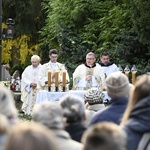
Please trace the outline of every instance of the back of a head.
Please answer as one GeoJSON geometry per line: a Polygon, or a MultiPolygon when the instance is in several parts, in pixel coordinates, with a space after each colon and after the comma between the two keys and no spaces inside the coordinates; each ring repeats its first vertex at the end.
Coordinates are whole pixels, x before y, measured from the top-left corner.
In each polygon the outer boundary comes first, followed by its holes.
{"type": "Polygon", "coordinates": [[[102,104],[104,99],[104,95],[105,96],[101,89],[97,88],[92,88],[88,90],[87,91],[84,95],[84,99],[87,103],[88,102],[89,105],[98,104],[102,104]]]}
{"type": "Polygon", "coordinates": [[[135,83],[133,90],[131,93],[129,102],[127,107],[122,118],[121,126],[123,126],[129,118],[130,114],[132,110],[139,101],[141,101],[150,96],[150,75],[146,74],[145,74],[138,76],[135,83]]]}
{"type": "Polygon", "coordinates": [[[85,112],[84,105],[84,100],[80,97],[75,95],[69,94],[64,96],[59,100],[61,101],[59,101],[61,106],[63,109],[63,114],[66,119],[66,122],[69,123],[78,123],[83,121],[85,112]]]}
{"type": "Polygon", "coordinates": [[[90,127],[84,134],[82,138],[82,143],[84,144],[84,148],[83,150],[116,150],[125,150],[126,140],[126,136],[124,132],[119,128],[119,126],[113,123],[107,122],[102,122],[104,123],[99,123],[90,127]]]}
{"type": "Polygon", "coordinates": [[[13,127],[8,137],[8,141],[6,142],[6,146],[5,150],[57,150],[54,139],[54,135],[45,127],[39,124],[35,123],[22,123],[14,126],[13,127]]]}
{"type": "Polygon", "coordinates": [[[4,135],[8,133],[10,127],[7,119],[4,115],[0,114],[0,135],[4,135]]]}
{"type": "Polygon", "coordinates": [[[133,98],[132,96],[132,100],[136,103],[140,100],[145,98],[149,96],[150,96],[150,75],[146,74],[142,74],[144,75],[139,76],[136,81],[134,88],[134,90],[132,94],[133,98]]]}
{"type": "Polygon", "coordinates": [[[48,127],[48,128],[55,129],[62,129],[64,128],[63,121],[63,117],[62,108],[57,104],[53,102],[47,101],[42,103],[38,105],[37,105],[34,107],[32,115],[33,121],[38,122],[48,127]]]}
{"type": "Polygon", "coordinates": [[[12,117],[16,117],[17,115],[17,110],[16,108],[14,99],[12,94],[10,90],[9,90],[5,87],[0,86],[0,113],[7,117],[8,118],[12,117]]]}
{"type": "Polygon", "coordinates": [[[129,95],[129,81],[127,77],[123,73],[119,72],[115,72],[111,74],[106,78],[106,87],[108,94],[111,98],[126,97],[130,96],[129,95]]]}

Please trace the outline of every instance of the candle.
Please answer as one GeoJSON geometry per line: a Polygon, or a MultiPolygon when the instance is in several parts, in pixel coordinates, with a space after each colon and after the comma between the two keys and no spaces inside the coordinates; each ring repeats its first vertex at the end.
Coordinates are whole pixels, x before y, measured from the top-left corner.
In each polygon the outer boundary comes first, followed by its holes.
{"type": "Polygon", "coordinates": [[[51,85],[51,71],[48,71],[48,87],[52,86],[51,85]]]}
{"type": "Polygon", "coordinates": [[[59,73],[57,70],[55,73],[55,87],[58,87],[59,79],[58,75],[59,73]]]}
{"type": "Polygon", "coordinates": [[[136,72],[132,72],[132,83],[134,86],[136,79],[136,72]]]}
{"type": "Polygon", "coordinates": [[[66,87],[66,71],[63,71],[62,80],[62,87],[66,87]]]}

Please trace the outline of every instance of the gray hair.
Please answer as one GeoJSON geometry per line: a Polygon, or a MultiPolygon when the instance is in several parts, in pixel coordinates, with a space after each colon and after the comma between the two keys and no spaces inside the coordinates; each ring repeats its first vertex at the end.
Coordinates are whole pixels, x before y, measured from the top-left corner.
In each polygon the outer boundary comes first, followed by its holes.
{"type": "Polygon", "coordinates": [[[0,86],[0,114],[2,114],[8,118],[10,117],[14,117],[14,119],[17,115],[18,114],[17,109],[15,105],[14,97],[13,96],[10,90],[9,91],[6,87],[0,86]]]}
{"type": "Polygon", "coordinates": [[[84,104],[84,100],[80,97],[75,95],[69,94],[68,94],[64,96],[59,100],[61,101],[59,101],[62,108],[63,108],[63,112],[64,116],[66,119],[67,123],[72,123],[81,122],[83,120],[85,113],[84,104]]]}
{"type": "Polygon", "coordinates": [[[64,128],[63,119],[63,115],[61,107],[57,104],[53,102],[47,101],[45,102],[44,102],[40,104],[35,106],[33,110],[32,117],[33,121],[38,122],[48,127],[48,128],[55,129],[60,129],[64,128]]]}
{"type": "Polygon", "coordinates": [[[37,60],[41,61],[40,57],[37,55],[33,55],[31,58],[31,60],[37,60]]]}

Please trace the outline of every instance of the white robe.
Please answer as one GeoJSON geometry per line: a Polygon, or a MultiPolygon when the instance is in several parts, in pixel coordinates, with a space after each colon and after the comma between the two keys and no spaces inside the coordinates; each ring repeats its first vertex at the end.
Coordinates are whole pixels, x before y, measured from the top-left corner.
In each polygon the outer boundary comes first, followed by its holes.
{"type": "Polygon", "coordinates": [[[39,69],[40,69],[42,65],[40,63],[37,68],[33,68],[33,66],[31,65],[27,67],[26,67],[22,74],[21,87],[21,100],[23,103],[22,107],[22,111],[26,114],[31,114],[33,108],[36,100],[36,96],[37,92],[40,88],[39,80],[38,79],[39,69]],[[30,84],[34,82],[35,83],[37,83],[37,87],[35,88],[30,87],[30,84]]]}
{"type": "Polygon", "coordinates": [[[106,77],[112,73],[114,72],[118,72],[119,70],[119,68],[114,64],[113,64],[109,66],[100,66],[103,68],[103,72],[106,74],[106,77]]]}
{"type": "MultiPolygon", "coordinates": [[[[40,70],[39,73],[39,79],[41,88],[45,90],[48,90],[48,84],[45,84],[46,81],[48,81],[48,71],[51,71],[53,74],[55,71],[59,71],[59,84],[58,91],[62,91],[62,74],[64,70],[66,73],[66,82],[69,83],[70,79],[69,81],[69,76],[67,71],[64,65],[60,63],[56,62],[57,63],[53,63],[50,61],[47,63],[43,64],[43,65],[40,70]]],[[[55,80],[56,79],[52,80],[51,89],[51,91],[55,91],[55,80]]],[[[70,89],[69,88],[69,86],[68,88],[69,84],[66,84],[66,90],[70,89]]]]}
{"type": "Polygon", "coordinates": [[[102,67],[98,64],[96,62],[96,66],[93,68],[89,68],[84,65],[84,64],[79,65],[75,70],[73,74],[73,89],[76,90],[86,90],[91,88],[92,87],[97,87],[103,89],[101,88],[105,87],[105,75],[104,75],[102,67]],[[91,85],[88,86],[88,84],[86,80],[86,76],[89,74],[86,72],[91,71],[91,74],[89,75],[92,75],[92,81],[91,85]]]}

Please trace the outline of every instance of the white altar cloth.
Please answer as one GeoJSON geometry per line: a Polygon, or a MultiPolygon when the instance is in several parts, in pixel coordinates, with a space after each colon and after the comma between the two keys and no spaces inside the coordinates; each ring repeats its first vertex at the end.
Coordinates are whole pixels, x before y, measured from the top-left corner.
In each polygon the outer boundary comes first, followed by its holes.
{"type": "MultiPolygon", "coordinates": [[[[84,95],[87,91],[82,90],[80,91],[76,90],[72,90],[64,92],[49,92],[45,90],[40,90],[37,94],[36,101],[35,105],[39,104],[45,101],[59,101],[59,99],[63,96],[67,94],[73,94],[79,96],[84,99],[84,95]]],[[[108,96],[106,91],[103,91],[104,95],[105,95],[104,100],[104,102],[110,100],[110,97],[108,96]]]]}

